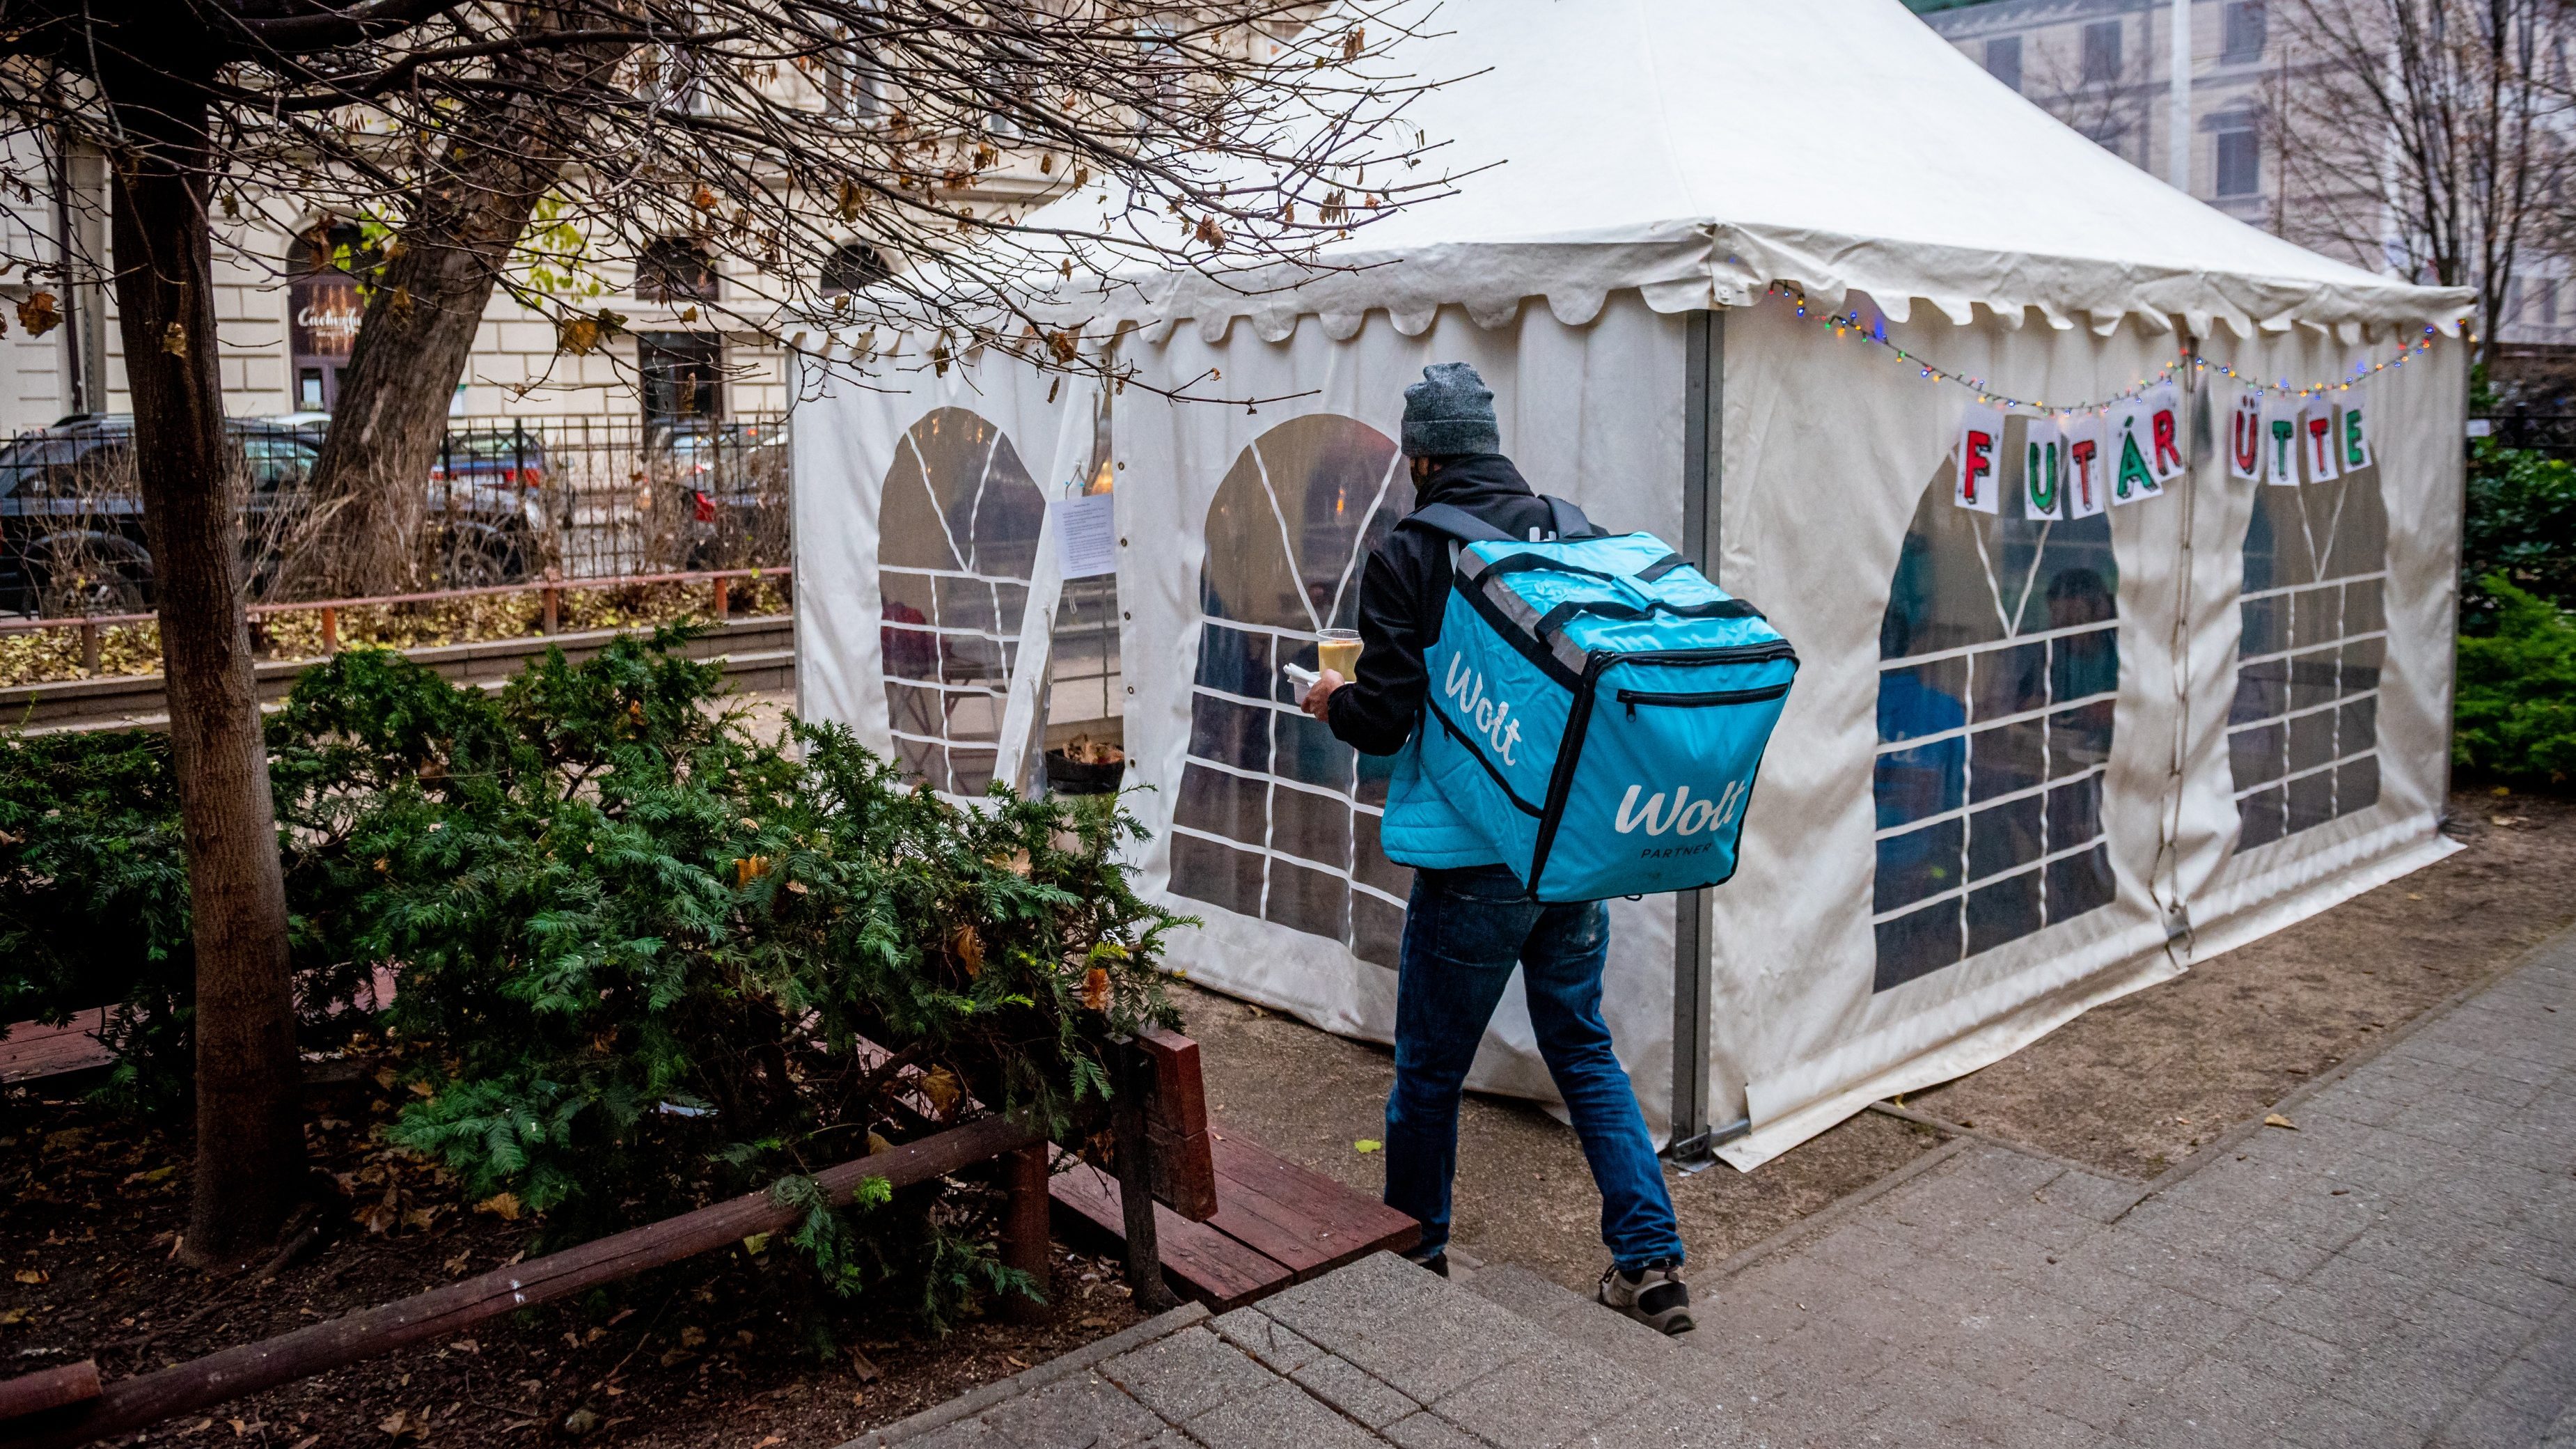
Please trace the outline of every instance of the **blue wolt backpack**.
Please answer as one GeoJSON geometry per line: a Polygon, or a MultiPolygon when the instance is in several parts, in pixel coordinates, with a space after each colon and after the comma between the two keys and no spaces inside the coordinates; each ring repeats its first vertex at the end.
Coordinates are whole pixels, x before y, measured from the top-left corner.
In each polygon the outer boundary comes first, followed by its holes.
{"type": "Polygon", "coordinates": [[[1793,648],[1751,604],[1729,597],[1652,534],[1598,534],[1575,506],[1550,497],[1558,539],[1521,541],[1454,505],[1432,503],[1402,521],[1453,537],[1454,574],[1438,642],[1427,651],[1428,686],[1420,765],[1425,781],[1489,840],[1538,901],[1575,902],[1711,886],[1732,877],[1748,796],[1797,667],[1793,648]]]}

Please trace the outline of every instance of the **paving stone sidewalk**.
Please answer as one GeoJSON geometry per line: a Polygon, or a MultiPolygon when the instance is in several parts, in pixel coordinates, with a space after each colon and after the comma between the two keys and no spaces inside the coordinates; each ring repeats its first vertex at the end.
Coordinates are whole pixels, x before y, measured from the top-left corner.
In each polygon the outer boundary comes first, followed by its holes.
{"type": "Polygon", "coordinates": [[[1499,1266],[1448,1283],[1383,1254],[1217,1319],[1187,1309],[846,1447],[1255,1449],[1862,1445],[2456,1446],[2576,1449],[2576,932],[2507,977],[2285,1109],[2296,1129],[2264,1128],[2230,1142],[2155,1192],[1996,1143],[1964,1138],[1751,1259],[1700,1274],[1701,1332],[1667,1341],[1525,1270],[1499,1266]]]}

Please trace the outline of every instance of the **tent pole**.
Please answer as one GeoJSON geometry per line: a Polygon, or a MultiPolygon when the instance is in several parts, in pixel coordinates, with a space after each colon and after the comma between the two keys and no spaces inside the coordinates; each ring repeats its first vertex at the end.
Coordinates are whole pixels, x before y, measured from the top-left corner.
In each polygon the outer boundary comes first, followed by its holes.
{"type": "MultiPolygon", "coordinates": [[[[1748,1122],[1712,1129],[1708,1086],[1709,1002],[1713,984],[1713,899],[1707,890],[1690,890],[1676,895],[1672,1049],[1671,1160],[1681,1171],[1696,1172],[1714,1164],[1713,1147],[1747,1130],[1748,1122]]],[[[1698,309],[1685,315],[1685,366],[1682,555],[1717,582],[1721,520],[1724,312],[1698,309]]]]}

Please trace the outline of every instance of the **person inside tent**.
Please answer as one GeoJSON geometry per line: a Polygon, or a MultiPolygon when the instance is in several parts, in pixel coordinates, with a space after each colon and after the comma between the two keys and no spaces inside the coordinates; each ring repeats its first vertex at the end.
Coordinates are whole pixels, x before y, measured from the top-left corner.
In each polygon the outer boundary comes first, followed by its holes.
{"type": "MultiPolygon", "coordinates": [[[[1363,755],[1397,756],[1380,834],[1387,857],[1416,870],[1400,950],[1394,1081],[1386,1111],[1384,1200],[1424,1225],[1415,1260],[1446,1276],[1460,1096],[1466,1074],[1515,964],[1520,964],[1538,1045],[1571,1117],[1602,1200],[1601,1231],[1613,1259],[1600,1281],[1600,1301],[1669,1335],[1693,1328],[1687,1289],[1677,1275],[1686,1255],[1660,1161],[1601,1011],[1609,923],[1603,903],[1540,904],[1475,828],[1437,795],[1419,770],[1419,733],[1425,726],[1426,650],[1437,642],[1452,578],[1448,540],[1428,527],[1398,527],[1367,561],[1358,604],[1362,649],[1354,681],[1327,670],[1305,695],[1302,707],[1363,755]]],[[[1448,502],[1519,538],[1551,538],[1552,510],[1502,454],[1491,394],[1471,365],[1442,362],[1407,389],[1400,443],[1411,464],[1417,507],[1448,502]]]]}

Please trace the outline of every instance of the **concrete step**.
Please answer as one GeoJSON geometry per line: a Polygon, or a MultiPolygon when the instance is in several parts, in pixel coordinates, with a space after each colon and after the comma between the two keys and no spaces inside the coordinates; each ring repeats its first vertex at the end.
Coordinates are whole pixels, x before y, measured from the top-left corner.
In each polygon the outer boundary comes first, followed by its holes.
{"type": "Polygon", "coordinates": [[[1712,1354],[1695,1351],[1690,1341],[1698,1334],[1673,1339],[1517,1264],[1495,1264],[1452,1275],[1469,1292],[1511,1312],[1562,1341],[1586,1349],[1672,1389],[1695,1394],[1714,1391],[1722,1385],[1721,1366],[1712,1354]]]}

